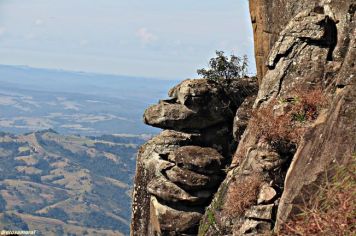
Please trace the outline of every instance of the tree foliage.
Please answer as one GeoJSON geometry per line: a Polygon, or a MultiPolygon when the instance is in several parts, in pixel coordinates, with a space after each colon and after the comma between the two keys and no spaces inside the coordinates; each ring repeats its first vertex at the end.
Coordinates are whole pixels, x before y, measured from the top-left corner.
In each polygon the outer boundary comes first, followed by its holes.
{"type": "Polygon", "coordinates": [[[216,57],[210,59],[209,64],[210,69],[201,69],[197,70],[198,74],[210,80],[218,81],[225,80],[230,80],[236,78],[240,78],[246,76],[247,72],[248,64],[248,60],[246,54],[242,57],[234,56],[236,55],[231,55],[230,58],[227,56],[225,56],[223,51],[216,51],[216,57]]]}

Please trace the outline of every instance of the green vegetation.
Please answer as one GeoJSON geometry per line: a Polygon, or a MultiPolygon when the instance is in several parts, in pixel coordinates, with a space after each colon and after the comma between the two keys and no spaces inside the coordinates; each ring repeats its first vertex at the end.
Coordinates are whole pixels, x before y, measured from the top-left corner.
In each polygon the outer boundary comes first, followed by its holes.
{"type": "Polygon", "coordinates": [[[12,213],[8,214],[9,213],[4,213],[0,220],[2,228],[2,230],[29,230],[29,228],[27,224],[18,216],[17,215],[12,213]]]}
{"type": "Polygon", "coordinates": [[[0,212],[4,212],[6,209],[6,202],[2,196],[0,194],[0,212]]]}
{"type": "Polygon", "coordinates": [[[225,56],[223,51],[216,51],[216,57],[210,59],[209,64],[210,69],[201,69],[197,70],[197,73],[207,79],[222,83],[229,83],[233,79],[244,77],[247,74],[248,62],[247,56],[240,57],[233,55],[229,57],[225,56]]]}
{"type": "MultiPolygon", "coordinates": [[[[17,136],[12,136],[4,133],[0,142],[0,165],[2,169],[0,173],[0,213],[6,213],[1,215],[0,225],[6,224],[10,226],[17,225],[22,225],[21,220],[32,229],[35,222],[40,235],[55,233],[59,235],[66,235],[72,232],[77,235],[82,235],[80,228],[82,232],[89,227],[98,230],[111,230],[115,233],[129,234],[130,204],[131,200],[127,193],[132,185],[135,163],[135,157],[139,144],[145,141],[138,136],[129,137],[105,136],[104,140],[99,137],[88,138],[76,136],[62,136],[50,130],[17,136]],[[47,225],[53,220],[58,220],[64,223],[55,227],[47,225]]],[[[87,230],[90,234],[94,231],[87,230]]]]}
{"type": "Polygon", "coordinates": [[[58,219],[64,222],[65,222],[69,219],[68,215],[63,209],[57,208],[50,208],[47,212],[46,214],[41,214],[41,216],[43,216],[51,218],[58,219]]]}
{"type": "Polygon", "coordinates": [[[201,224],[199,230],[199,234],[197,235],[201,236],[206,235],[206,234],[211,226],[212,227],[215,228],[216,222],[214,214],[212,210],[211,209],[207,209],[206,212],[207,219],[203,220],[201,224]]]}

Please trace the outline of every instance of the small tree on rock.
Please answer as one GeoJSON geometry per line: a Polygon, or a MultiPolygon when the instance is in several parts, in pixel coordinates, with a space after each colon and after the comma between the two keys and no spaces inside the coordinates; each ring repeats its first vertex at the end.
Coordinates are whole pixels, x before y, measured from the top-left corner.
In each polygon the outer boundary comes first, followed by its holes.
{"type": "Polygon", "coordinates": [[[240,57],[233,55],[229,57],[225,56],[223,51],[216,51],[216,57],[210,59],[209,64],[210,69],[200,69],[196,72],[207,79],[216,81],[217,82],[225,82],[229,83],[232,79],[244,77],[247,74],[248,62],[247,56],[240,57]]]}

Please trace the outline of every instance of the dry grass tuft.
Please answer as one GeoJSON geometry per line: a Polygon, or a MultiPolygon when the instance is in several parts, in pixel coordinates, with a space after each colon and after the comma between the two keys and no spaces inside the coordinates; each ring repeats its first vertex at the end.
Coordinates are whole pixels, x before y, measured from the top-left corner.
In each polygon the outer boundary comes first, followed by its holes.
{"type": "Polygon", "coordinates": [[[290,97],[272,101],[267,107],[260,108],[258,111],[253,112],[250,125],[258,137],[262,138],[271,144],[286,141],[294,143],[298,143],[306,128],[306,123],[314,120],[317,118],[320,109],[325,102],[325,99],[321,90],[319,88],[314,90],[296,90],[292,92],[292,96],[290,97]],[[284,107],[284,114],[277,116],[274,109],[277,107],[284,107]]]}
{"type": "Polygon", "coordinates": [[[240,216],[244,213],[246,209],[253,205],[257,203],[257,197],[262,183],[262,179],[260,175],[257,174],[241,177],[240,177],[233,182],[229,187],[227,193],[226,200],[224,208],[225,213],[232,218],[240,216]]]}
{"type": "Polygon", "coordinates": [[[294,100],[292,108],[291,113],[294,117],[294,120],[299,120],[297,119],[299,118],[294,116],[301,116],[307,121],[315,120],[317,117],[319,113],[319,109],[324,105],[325,105],[326,101],[325,97],[321,89],[305,90],[298,89],[294,91],[293,90],[292,95],[294,100]]]}
{"type": "Polygon", "coordinates": [[[356,161],[354,156],[352,163],[346,166],[336,168],[334,176],[331,178],[326,178],[324,185],[319,187],[317,191],[312,194],[311,198],[300,207],[302,213],[293,218],[283,226],[279,235],[300,235],[304,236],[315,235],[323,235],[327,236],[332,235],[338,236],[345,235],[355,235],[356,229],[356,161]]]}

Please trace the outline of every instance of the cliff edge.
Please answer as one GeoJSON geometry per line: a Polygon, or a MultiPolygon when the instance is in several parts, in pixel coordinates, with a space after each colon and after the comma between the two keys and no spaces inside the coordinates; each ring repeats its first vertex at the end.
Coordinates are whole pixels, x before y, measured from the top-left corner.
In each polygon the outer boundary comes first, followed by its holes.
{"type": "Polygon", "coordinates": [[[204,79],[184,81],[169,91],[170,99],[162,101],[146,110],[143,118],[147,124],[164,129],[162,133],[141,147],[137,160],[137,168],[133,198],[133,215],[130,235],[261,235],[280,230],[286,222],[299,212],[299,205],[309,197],[325,176],[336,166],[344,166],[354,161],[356,150],[356,141],[355,34],[355,15],[356,3],[352,0],[303,0],[299,1],[283,0],[250,0],[251,19],[254,31],[258,81],[254,78],[240,78],[226,88],[212,81],[204,79]]]}

